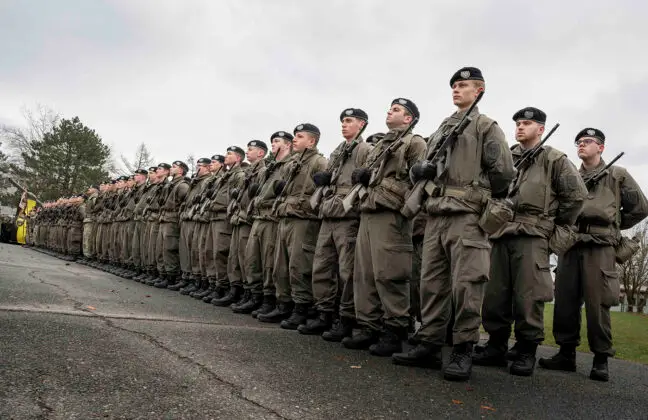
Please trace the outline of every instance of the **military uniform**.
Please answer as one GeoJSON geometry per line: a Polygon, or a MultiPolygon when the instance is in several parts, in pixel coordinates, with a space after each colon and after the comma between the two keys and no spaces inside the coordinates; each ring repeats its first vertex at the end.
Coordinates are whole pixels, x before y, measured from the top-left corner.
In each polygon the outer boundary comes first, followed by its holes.
{"type": "Polygon", "coordinates": [[[85,217],[83,221],[83,237],[82,241],[83,245],[83,256],[87,259],[93,259],[95,256],[95,244],[96,228],[95,209],[99,194],[95,192],[88,197],[85,202],[85,217]]]}
{"type": "Polygon", "coordinates": [[[149,203],[149,198],[152,193],[154,184],[146,181],[143,185],[140,197],[135,205],[133,212],[134,230],[132,234],[132,241],[130,246],[131,254],[129,263],[135,272],[135,279],[139,280],[143,277],[143,273],[145,268],[144,262],[146,258],[147,241],[146,230],[147,223],[145,219],[144,212],[149,203]]]}
{"type": "MultiPolygon", "coordinates": [[[[589,348],[595,355],[591,379],[608,381],[607,358],[615,355],[612,343],[610,308],[618,304],[620,291],[619,276],[615,265],[616,251],[621,245],[621,230],[630,229],[648,216],[648,201],[636,182],[624,168],[612,165],[598,183],[588,186],[589,190],[584,205],[576,223],[577,242],[571,249],[559,257],[555,280],[556,298],[554,310],[553,332],[556,343],[561,346],[559,354],[552,358],[540,360],[540,365],[550,369],[575,370],[575,348],[580,344],[581,304],[585,304],[589,348]]],[[[580,173],[584,180],[605,168],[605,163],[602,159],[596,168],[588,170],[581,166],[580,173]]],[[[603,133],[595,129],[584,129],[577,137],[593,136],[605,141],[603,133]]]]}

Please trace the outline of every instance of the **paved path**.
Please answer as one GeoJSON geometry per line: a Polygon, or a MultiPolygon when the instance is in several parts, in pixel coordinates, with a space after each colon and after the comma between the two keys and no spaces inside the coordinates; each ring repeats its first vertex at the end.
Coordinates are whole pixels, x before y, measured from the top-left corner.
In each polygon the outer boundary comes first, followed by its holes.
{"type": "MultiPolygon", "coordinates": [[[[610,361],[612,380],[606,384],[587,379],[592,359],[590,355],[579,354],[577,373],[554,373],[538,369],[532,378],[513,377],[504,369],[475,367],[470,383],[444,382],[439,371],[394,366],[388,359],[372,357],[368,353],[348,350],[313,336],[306,337],[195,300],[167,290],[156,289],[14,245],[0,244],[0,419],[79,419],[102,418],[147,419],[175,418],[272,419],[423,419],[434,418],[577,419],[584,418],[648,419],[648,366],[616,360],[610,361]]],[[[541,347],[540,355],[550,355],[554,350],[541,347]]]]}

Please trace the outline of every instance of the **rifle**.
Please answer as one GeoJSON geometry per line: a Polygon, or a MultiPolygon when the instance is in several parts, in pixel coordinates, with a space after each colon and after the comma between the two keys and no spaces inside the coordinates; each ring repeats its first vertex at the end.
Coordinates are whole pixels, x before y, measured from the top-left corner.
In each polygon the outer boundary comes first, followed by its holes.
{"type": "Polygon", "coordinates": [[[43,206],[43,204],[38,197],[34,194],[30,192],[24,187],[22,186],[14,180],[12,179],[14,178],[7,177],[10,183],[14,185],[17,189],[21,190],[27,193],[28,196],[35,200],[38,205],[43,206]]]}
{"type": "Polygon", "coordinates": [[[263,174],[263,179],[258,181],[260,181],[253,197],[251,197],[248,206],[246,210],[247,215],[252,215],[256,204],[256,199],[260,193],[262,185],[267,181],[277,168],[277,162],[276,157],[272,154],[270,154],[267,159],[268,162],[266,164],[265,171],[263,174]]]}
{"type": "MultiPolygon", "coordinates": [[[[529,166],[535,159],[539,153],[543,150],[542,147],[551,136],[557,129],[560,125],[558,122],[537,145],[530,149],[524,151],[521,157],[515,162],[514,166],[517,171],[515,178],[510,184],[511,188],[508,195],[510,198],[513,194],[517,186],[518,179],[520,175],[522,170],[529,166]]],[[[515,146],[511,147],[514,148],[515,146]]]]}
{"type": "Polygon", "coordinates": [[[624,155],[624,152],[621,152],[613,159],[603,168],[594,174],[585,178],[584,177],[584,182],[588,190],[589,190],[597,184],[607,174],[610,167],[624,155]]]}
{"type": "Polygon", "coordinates": [[[243,188],[240,189],[236,199],[232,200],[229,204],[227,210],[227,218],[230,219],[237,210],[240,209],[240,205],[242,198],[246,192],[252,180],[256,178],[261,169],[261,165],[259,164],[254,172],[250,173],[251,174],[246,175],[243,188]]]}
{"type": "MultiPolygon", "coordinates": [[[[210,193],[208,197],[204,197],[204,200],[198,211],[199,216],[203,216],[213,197],[212,196],[216,193],[217,188],[210,193]]],[[[205,187],[205,194],[209,193],[210,189],[214,187],[217,180],[217,176],[218,176],[222,169],[223,169],[224,165],[221,165],[217,172],[213,175],[213,177],[205,187]]],[[[218,181],[220,187],[220,182],[222,179],[221,177],[218,181]]]]}
{"type": "Polygon", "coordinates": [[[327,197],[329,194],[331,185],[335,185],[340,174],[342,165],[346,162],[346,160],[351,154],[353,150],[357,145],[357,141],[365,129],[367,125],[366,123],[359,131],[358,133],[350,144],[345,144],[344,148],[337,156],[330,166],[333,169],[331,179],[329,185],[317,187],[310,199],[311,209],[316,210],[319,206],[323,197],[327,197]]]}
{"type": "MultiPolygon", "coordinates": [[[[481,91],[475,100],[468,109],[458,124],[453,127],[451,131],[442,137],[426,157],[427,164],[437,168],[437,178],[441,177],[445,171],[446,167],[445,163],[447,158],[443,152],[449,149],[472,121],[470,114],[484,95],[484,91],[481,91]]],[[[419,212],[426,197],[433,195],[437,187],[434,183],[427,179],[423,179],[416,182],[400,212],[407,218],[412,219],[419,212]]]]}
{"type": "MultiPolygon", "coordinates": [[[[371,162],[367,169],[372,170],[372,175],[369,184],[370,186],[374,183],[377,177],[382,171],[387,158],[403,145],[402,139],[413,127],[418,122],[418,118],[413,118],[409,125],[398,135],[396,139],[371,162]]],[[[345,213],[349,212],[359,197],[361,200],[366,193],[365,187],[361,183],[357,183],[353,187],[345,197],[342,202],[345,213]]]]}
{"type": "Polygon", "coordinates": [[[309,149],[304,149],[301,154],[299,159],[291,169],[291,170],[283,188],[279,196],[275,198],[275,202],[273,204],[272,210],[272,214],[276,216],[276,211],[277,213],[278,206],[283,200],[286,194],[287,188],[300,169],[302,165],[305,154],[309,149]]]}

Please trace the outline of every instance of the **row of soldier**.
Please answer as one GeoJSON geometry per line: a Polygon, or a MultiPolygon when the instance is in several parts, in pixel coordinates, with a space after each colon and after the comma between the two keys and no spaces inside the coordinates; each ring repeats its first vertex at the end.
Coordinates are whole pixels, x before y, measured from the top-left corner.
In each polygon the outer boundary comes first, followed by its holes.
{"type": "Polygon", "coordinates": [[[387,133],[361,138],[369,119],[362,109],[346,108],[340,116],[343,140],[327,160],[317,151],[321,131],[313,124],[299,124],[291,134],[280,130],[270,137],[271,154],[263,140],[249,141],[247,151],[232,145],[225,154],[198,160],[194,177],[187,179],[187,165],[180,161],[158,165],[89,189],[86,196],[46,204],[31,221],[33,244],[75,257],[83,252],[83,262],[156,287],[169,289],[270,322],[304,334],[316,334],[352,349],[368,349],[373,355],[391,357],[395,364],[442,369],[446,380],[468,380],[473,364],[510,367],[510,374],[528,376],[534,372],[537,346],[544,340],[544,303],[554,300],[554,288],[549,261],[550,252],[559,256],[555,283],[554,335],[560,352],[539,362],[546,369],[576,371],[576,348],[580,343],[580,310],[585,302],[589,345],[595,355],[590,378],[608,381],[608,357],[614,356],[609,309],[619,302],[619,281],[614,263],[629,259],[637,244],[619,234],[648,216],[648,201],[632,177],[622,167],[607,165],[602,159],[606,136],[598,129],[585,128],[574,138],[582,164],[578,170],[565,154],[543,142],[546,114],[531,106],[514,113],[516,145],[509,149],[502,129],[476,107],[486,88],[481,70],[466,66],[455,73],[450,81],[455,112],[427,139],[412,132],[420,116],[414,101],[397,97],[386,114],[387,133]],[[490,336],[487,344],[476,347],[481,323],[490,336]],[[441,347],[452,344],[450,359],[442,364],[441,347]],[[508,348],[512,325],[516,342],[508,348]],[[415,318],[421,325],[412,336],[415,318]]]}

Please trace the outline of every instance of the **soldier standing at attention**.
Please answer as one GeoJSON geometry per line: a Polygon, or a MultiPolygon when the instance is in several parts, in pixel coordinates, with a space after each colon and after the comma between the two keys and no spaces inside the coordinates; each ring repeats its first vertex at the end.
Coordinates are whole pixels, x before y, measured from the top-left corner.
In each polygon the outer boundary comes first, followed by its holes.
{"type": "MultiPolygon", "coordinates": [[[[272,208],[276,198],[275,189],[276,184],[281,182],[281,169],[289,160],[293,137],[289,132],[279,131],[271,135],[272,160],[266,164],[265,168],[261,173],[257,182],[250,185],[248,192],[251,200],[247,210],[249,214],[254,220],[246,248],[246,267],[248,286],[252,294],[252,302],[241,306],[234,312],[243,313],[251,313],[254,318],[274,312],[276,305],[276,291],[273,273],[275,248],[277,239],[278,220],[272,213],[272,208]],[[262,295],[262,303],[259,308],[258,301],[262,295]]],[[[278,311],[276,318],[267,321],[281,322],[284,311],[278,311]]]]}
{"type": "Polygon", "coordinates": [[[420,116],[418,108],[410,99],[395,98],[387,112],[386,123],[389,130],[383,138],[379,139],[369,154],[364,166],[353,171],[351,180],[352,184],[361,184],[366,192],[359,205],[360,221],[356,243],[354,267],[354,300],[357,321],[361,330],[342,340],[344,346],[351,349],[368,349],[372,355],[387,357],[402,350],[402,341],[406,339],[409,325],[410,289],[412,270],[412,223],[400,213],[411,184],[409,173],[410,168],[424,157],[425,143],[421,136],[413,134],[412,130],[420,116]]]}
{"type": "Polygon", "coordinates": [[[293,154],[287,164],[282,167],[281,180],[275,186],[276,201],[273,206],[274,213],[279,219],[274,265],[274,273],[278,305],[274,312],[264,315],[258,315],[258,319],[265,322],[274,322],[290,314],[289,318],[282,320],[280,326],[285,329],[295,330],[302,324],[306,323],[308,312],[313,302],[312,287],[312,272],[314,251],[320,224],[317,213],[310,207],[310,198],[316,187],[312,178],[314,173],[323,171],[326,167],[326,159],[319,154],[317,147],[320,137],[320,130],[313,124],[305,123],[299,125],[294,129],[293,154]]]}
{"type": "Polygon", "coordinates": [[[161,251],[163,258],[164,270],[160,270],[160,276],[163,281],[153,284],[158,288],[165,288],[170,284],[174,284],[181,281],[181,273],[179,252],[180,238],[180,222],[179,218],[181,206],[184,202],[189,189],[189,184],[185,176],[188,171],[188,167],[183,161],[174,161],[170,171],[172,178],[169,185],[169,191],[164,202],[161,207],[160,222],[160,230],[162,241],[161,245],[162,247],[161,251]]]}
{"type": "MultiPolygon", "coordinates": [[[[454,313],[453,348],[449,364],[445,367],[444,376],[447,380],[468,380],[472,372],[472,346],[479,341],[480,312],[486,283],[489,277],[491,247],[486,232],[477,224],[489,198],[505,198],[514,174],[513,161],[504,134],[495,121],[481,114],[475,106],[470,116],[471,120],[452,146],[440,151],[445,157],[442,168],[425,161],[418,163],[411,171],[414,181],[428,180],[436,186],[432,195],[428,197],[422,207],[428,216],[425,229],[420,283],[422,324],[416,335],[420,343],[409,352],[394,354],[393,363],[429,367],[440,367],[439,353],[446,340],[448,322],[454,313]]],[[[485,87],[481,71],[473,66],[459,69],[450,79],[453,102],[458,110],[443,121],[435,133],[431,135],[428,150],[432,151],[460,121],[485,87]]]]}
{"type": "Polygon", "coordinates": [[[615,354],[612,342],[610,307],[618,305],[620,288],[615,262],[623,263],[631,257],[632,253],[619,252],[626,248],[630,239],[621,237],[620,231],[631,228],[648,216],[648,201],[639,186],[626,169],[615,165],[608,168],[601,156],[605,148],[605,134],[596,128],[587,128],[579,132],[575,140],[581,162],[580,173],[588,190],[587,198],[577,221],[577,242],[570,250],[559,256],[555,282],[556,300],[554,310],[553,332],[556,343],[560,345],[559,353],[550,358],[542,358],[539,362],[541,367],[553,370],[576,371],[576,348],[580,344],[581,308],[584,301],[585,306],[589,347],[595,356],[589,378],[599,381],[609,381],[608,358],[615,354]]]}
{"type": "Polygon", "coordinates": [[[323,338],[339,342],[345,337],[351,335],[355,322],[355,310],[353,294],[353,272],[355,253],[355,241],[357,236],[360,216],[356,205],[352,211],[346,212],[341,201],[352,188],[351,175],[355,169],[364,165],[371,148],[359,135],[368,123],[368,115],[363,110],[355,108],[347,108],[340,115],[341,129],[344,139],[332,153],[326,171],[314,173],[313,179],[318,188],[324,188],[319,205],[319,215],[323,218],[318,237],[314,257],[312,279],[315,304],[320,316],[297,329],[301,334],[318,335],[328,332],[323,338]],[[335,317],[335,328],[331,328],[335,317]]]}
{"type": "Polygon", "coordinates": [[[512,150],[513,157],[519,170],[507,196],[513,204],[514,218],[489,237],[493,247],[491,253],[490,279],[487,285],[482,310],[482,323],[490,338],[487,345],[473,356],[473,364],[489,366],[507,366],[506,354],[512,326],[514,322],[516,343],[515,350],[508,355],[514,360],[509,370],[512,375],[529,376],[534,372],[537,346],[544,340],[544,303],[553,301],[553,280],[550,273],[549,253],[563,253],[570,244],[560,243],[561,229],[568,232],[578,216],[587,192],[575,166],[571,163],[566,154],[548,145],[539,146],[545,128],[546,114],[537,108],[527,107],[515,113],[512,117],[516,124],[515,136],[518,143],[512,150]]]}

